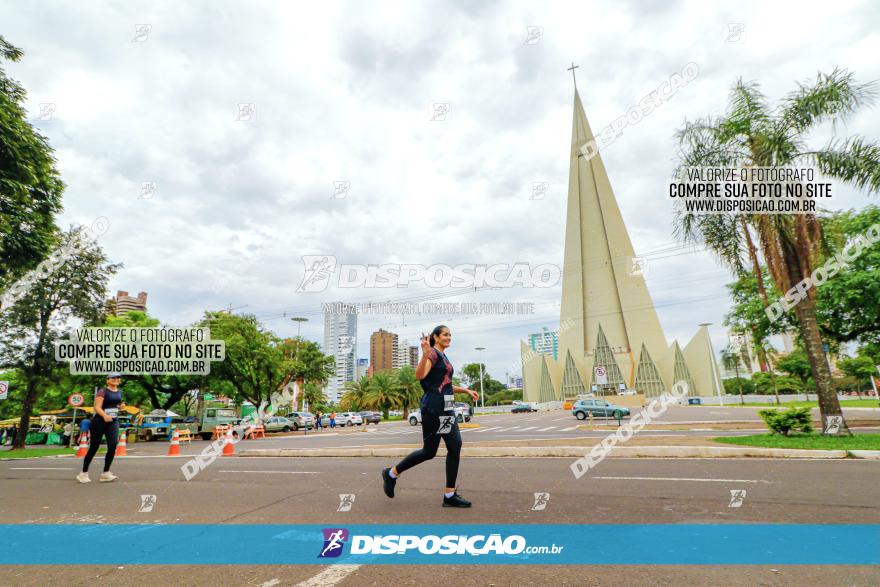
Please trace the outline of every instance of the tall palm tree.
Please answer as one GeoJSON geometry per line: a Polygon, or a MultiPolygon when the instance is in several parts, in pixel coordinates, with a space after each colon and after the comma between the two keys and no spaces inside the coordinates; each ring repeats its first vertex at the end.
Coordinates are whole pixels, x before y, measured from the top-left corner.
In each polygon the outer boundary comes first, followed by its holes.
{"type": "Polygon", "coordinates": [[[723,366],[728,371],[733,370],[735,371],[741,400],[741,404],[744,404],[743,389],[742,380],[740,376],[739,369],[742,364],[742,357],[740,353],[732,344],[729,344],[720,351],[723,366]]]}
{"type": "Polygon", "coordinates": [[[370,392],[371,382],[369,375],[364,375],[357,381],[345,382],[345,392],[339,402],[340,408],[350,411],[359,411],[367,407],[367,394],[370,392]]]}
{"type": "MultiPolygon", "coordinates": [[[[732,90],[728,113],[720,117],[709,117],[686,123],[676,134],[680,144],[679,168],[693,166],[727,167],[813,165],[823,174],[872,193],[880,191],[880,145],[856,136],[843,140],[835,139],[817,151],[806,145],[806,136],[814,126],[826,121],[844,121],[860,108],[873,102],[875,92],[872,84],[858,85],[847,70],[836,69],[830,74],[819,74],[814,83],[801,85],[786,97],[777,108],[771,109],[756,83],[738,80],[732,90]]],[[[702,216],[679,212],[675,225],[676,235],[683,240],[702,242],[726,265],[738,272],[745,270],[745,259],[749,258],[758,278],[764,301],[768,304],[757,265],[758,247],[778,291],[786,292],[811,273],[824,249],[823,236],[819,220],[815,214],[794,215],[730,214],[702,216]]],[[[822,421],[829,415],[841,416],[840,434],[849,435],[832,382],[816,318],[816,298],[814,289],[810,289],[794,310],[816,385],[822,421]]]]}
{"type": "Polygon", "coordinates": [[[387,372],[382,371],[374,373],[370,381],[369,388],[365,396],[365,400],[370,407],[382,411],[384,418],[388,419],[390,409],[401,406],[401,397],[394,374],[387,372]]]}
{"type": "Polygon", "coordinates": [[[407,365],[399,369],[396,374],[401,406],[403,410],[403,419],[408,421],[409,411],[410,408],[418,406],[423,392],[419,380],[416,378],[415,371],[412,367],[407,365]]]}

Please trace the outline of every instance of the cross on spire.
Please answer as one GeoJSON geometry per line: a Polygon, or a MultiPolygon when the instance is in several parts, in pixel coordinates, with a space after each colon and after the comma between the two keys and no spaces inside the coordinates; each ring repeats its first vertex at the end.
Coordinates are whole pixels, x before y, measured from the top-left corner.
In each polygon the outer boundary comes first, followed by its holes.
{"type": "Polygon", "coordinates": [[[576,65],[572,62],[570,67],[566,69],[570,71],[571,71],[573,76],[573,80],[575,87],[575,89],[577,89],[576,84],[575,69],[579,67],[580,66],[576,65]]]}

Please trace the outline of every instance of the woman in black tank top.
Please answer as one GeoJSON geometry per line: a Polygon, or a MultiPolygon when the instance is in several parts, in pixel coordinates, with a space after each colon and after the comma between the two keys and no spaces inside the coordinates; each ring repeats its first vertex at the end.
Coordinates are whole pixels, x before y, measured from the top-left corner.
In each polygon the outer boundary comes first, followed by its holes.
{"type": "Polygon", "coordinates": [[[382,470],[383,488],[387,496],[393,498],[397,478],[402,472],[435,457],[442,437],[447,449],[446,466],[446,484],[442,507],[470,507],[471,503],[457,494],[456,485],[462,441],[454,409],[454,392],[467,393],[476,401],[478,395],[475,391],[452,385],[453,368],[444,351],[451,345],[451,333],[446,326],[436,326],[429,336],[422,339],[422,358],[415,372],[424,392],[420,405],[423,441],[423,448],[412,452],[394,467],[382,470]]]}

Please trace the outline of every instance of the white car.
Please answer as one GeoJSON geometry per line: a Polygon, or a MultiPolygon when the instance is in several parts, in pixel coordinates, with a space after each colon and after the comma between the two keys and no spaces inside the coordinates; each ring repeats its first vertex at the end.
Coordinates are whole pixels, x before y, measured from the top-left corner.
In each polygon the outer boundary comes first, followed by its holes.
{"type": "MultiPolygon", "coordinates": [[[[349,425],[350,419],[347,413],[337,412],[335,419],[335,426],[344,426],[349,425]]],[[[321,420],[322,426],[326,428],[330,426],[330,418],[329,414],[323,415],[321,420]]]]}
{"type": "Polygon", "coordinates": [[[363,417],[359,413],[355,412],[346,412],[345,415],[348,419],[347,426],[362,425],[363,423],[363,417]]]}

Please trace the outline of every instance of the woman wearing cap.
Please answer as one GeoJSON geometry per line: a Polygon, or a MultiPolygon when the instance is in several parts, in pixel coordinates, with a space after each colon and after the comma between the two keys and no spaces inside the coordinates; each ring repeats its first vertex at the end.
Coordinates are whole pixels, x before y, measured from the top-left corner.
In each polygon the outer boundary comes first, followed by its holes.
{"type": "Polygon", "coordinates": [[[95,413],[89,426],[90,438],[90,445],[83,462],[82,472],[78,474],[77,479],[80,483],[89,483],[88,469],[92,460],[97,453],[101,444],[102,437],[106,437],[107,449],[104,461],[104,468],[99,480],[103,482],[110,482],[118,478],[110,471],[118,440],[118,418],[119,408],[126,406],[122,401],[121,391],[118,389],[122,376],[118,373],[110,373],[107,378],[107,386],[98,390],[95,395],[94,406],[95,413]]]}
{"type": "Polygon", "coordinates": [[[383,469],[382,473],[384,492],[390,498],[394,498],[394,490],[398,476],[406,470],[435,457],[442,437],[447,450],[446,465],[446,484],[442,507],[471,507],[471,503],[460,496],[456,489],[456,485],[462,441],[454,409],[454,393],[468,393],[475,401],[479,395],[473,390],[452,385],[453,368],[444,351],[451,345],[451,333],[447,326],[440,325],[435,328],[428,337],[421,338],[422,356],[416,370],[416,375],[424,391],[420,404],[423,441],[423,448],[412,452],[394,467],[383,469]]]}

